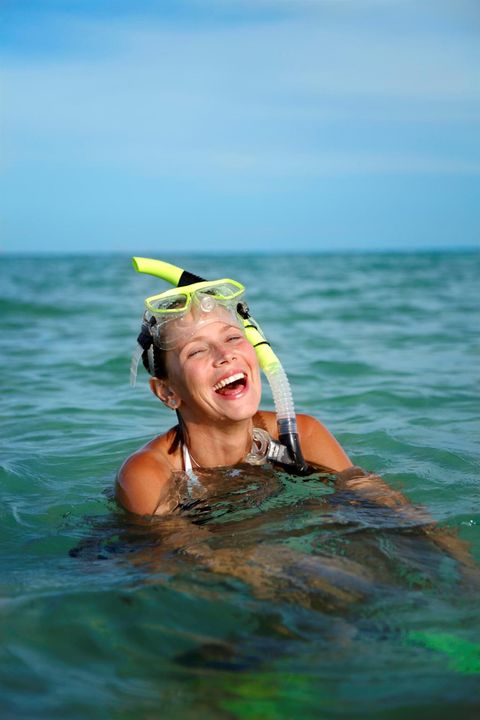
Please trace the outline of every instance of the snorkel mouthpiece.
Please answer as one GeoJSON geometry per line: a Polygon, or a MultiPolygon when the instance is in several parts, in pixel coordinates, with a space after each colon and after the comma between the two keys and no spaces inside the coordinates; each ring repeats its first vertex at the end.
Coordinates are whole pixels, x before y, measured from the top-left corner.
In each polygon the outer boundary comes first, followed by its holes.
{"type": "MultiPolygon", "coordinates": [[[[284,450],[273,452],[270,458],[285,467],[288,472],[303,476],[310,474],[315,471],[305,462],[302,454],[297,429],[296,418],[292,394],[288,379],[280,361],[250,314],[248,306],[245,302],[239,301],[236,309],[243,322],[245,335],[254,348],[261,368],[266,376],[271,388],[276,410],[279,439],[284,450]]],[[[202,278],[167,262],[135,256],[132,260],[135,270],[163,279],[176,287],[184,287],[192,284],[206,281],[202,278]]],[[[151,351],[152,340],[148,338],[149,329],[145,320],[137,342],[137,350],[132,359],[131,376],[135,380],[138,360],[144,350],[151,351]],[[136,359],[135,370],[132,368],[136,359]]],[[[201,301],[201,307],[206,312],[210,311],[216,302],[206,294],[201,301]]]]}

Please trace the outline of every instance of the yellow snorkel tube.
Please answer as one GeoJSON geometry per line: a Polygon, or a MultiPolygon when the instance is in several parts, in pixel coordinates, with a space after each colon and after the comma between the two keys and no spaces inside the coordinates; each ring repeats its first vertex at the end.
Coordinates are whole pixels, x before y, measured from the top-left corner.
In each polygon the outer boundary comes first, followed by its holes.
{"type": "MultiPolygon", "coordinates": [[[[281,363],[263,334],[251,316],[248,307],[245,302],[239,302],[237,306],[237,313],[243,320],[245,335],[255,349],[259,364],[266,376],[271,388],[276,410],[279,439],[285,451],[280,452],[275,460],[289,471],[299,475],[311,474],[314,470],[305,461],[301,451],[292,394],[289,382],[281,363]]],[[[139,257],[132,257],[134,269],[141,273],[150,274],[166,281],[176,287],[180,287],[204,281],[204,279],[172,264],[154,259],[139,257]]]]}

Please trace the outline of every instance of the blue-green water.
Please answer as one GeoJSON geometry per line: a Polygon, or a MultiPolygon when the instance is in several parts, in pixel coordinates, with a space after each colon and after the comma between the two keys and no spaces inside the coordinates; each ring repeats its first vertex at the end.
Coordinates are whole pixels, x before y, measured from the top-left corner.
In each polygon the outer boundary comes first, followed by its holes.
{"type": "MultiPolygon", "coordinates": [[[[464,578],[454,560],[430,541],[421,528],[371,504],[358,505],[317,478],[306,482],[261,469],[210,477],[208,500],[160,523],[127,519],[110,500],[115,470],[131,451],[168,427],[172,418],[150,394],[142,372],[136,390],[128,386],[128,369],[145,297],[163,288],[155,279],[134,274],[127,258],[21,258],[1,258],[0,275],[2,377],[1,536],[2,718],[334,718],[475,717],[480,708],[480,626],[477,584],[464,578]]],[[[292,383],[298,409],[316,415],[334,432],[356,463],[379,474],[471,545],[471,555],[480,563],[478,286],[480,255],[473,253],[399,255],[166,258],[209,278],[230,275],[247,284],[251,308],[281,357],[292,383]]],[[[267,387],[263,406],[272,407],[267,387]]]]}

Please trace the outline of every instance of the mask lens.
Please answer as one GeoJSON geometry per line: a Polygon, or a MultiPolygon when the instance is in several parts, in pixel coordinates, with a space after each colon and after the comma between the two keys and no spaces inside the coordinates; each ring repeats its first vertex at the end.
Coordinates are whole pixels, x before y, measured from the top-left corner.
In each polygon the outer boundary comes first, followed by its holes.
{"type": "Polygon", "coordinates": [[[146,307],[155,315],[165,315],[180,313],[187,310],[189,303],[189,296],[185,293],[178,293],[178,294],[167,296],[158,296],[150,298],[146,301],[146,307]]]}
{"type": "Polygon", "coordinates": [[[244,288],[239,283],[238,285],[228,281],[226,282],[222,282],[217,285],[208,292],[216,298],[221,301],[226,301],[234,299],[241,296],[244,292],[244,288]]]}

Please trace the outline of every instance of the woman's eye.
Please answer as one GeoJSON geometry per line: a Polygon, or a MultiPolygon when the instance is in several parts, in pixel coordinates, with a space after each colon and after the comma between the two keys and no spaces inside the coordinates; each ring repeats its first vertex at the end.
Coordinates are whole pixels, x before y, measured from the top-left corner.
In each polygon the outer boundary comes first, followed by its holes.
{"type": "Polygon", "coordinates": [[[205,351],[205,348],[201,347],[196,347],[189,350],[189,351],[187,355],[188,358],[190,358],[200,354],[205,351]]]}
{"type": "Polygon", "coordinates": [[[241,340],[243,336],[238,334],[236,335],[234,335],[227,337],[227,342],[231,342],[241,340]]]}

